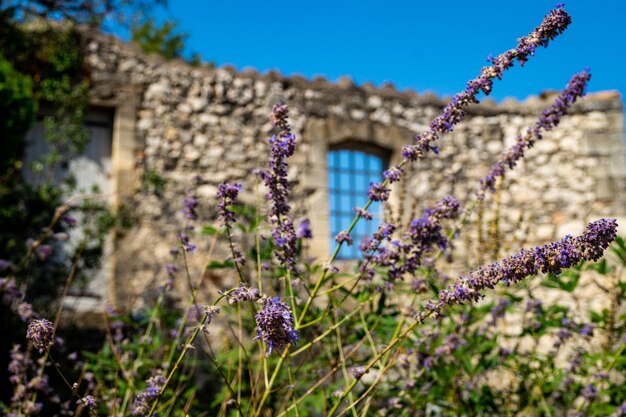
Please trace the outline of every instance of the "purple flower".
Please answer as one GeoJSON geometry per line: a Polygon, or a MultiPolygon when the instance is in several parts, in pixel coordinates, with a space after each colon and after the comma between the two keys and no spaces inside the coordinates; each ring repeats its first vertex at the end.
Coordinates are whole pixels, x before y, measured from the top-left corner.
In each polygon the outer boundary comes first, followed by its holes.
{"type": "Polygon", "coordinates": [[[239,194],[242,190],[242,186],[237,183],[230,184],[222,183],[218,185],[218,194],[217,192],[218,204],[217,210],[219,215],[226,228],[230,228],[235,219],[235,213],[231,210],[228,207],[236,203],[239,194]]]}
{"type": "Polygon", "coordinates": [[[96,403],[95,398],[91,395],[87,395],[87,396],[80,398],[76,403],[77,405],[81,405],[90,409],[94,409],[96,407],[96,403]]]}
{"type": "Polygon", "coordinates": [[[537,299],[533,299],[528,301],[525,308],[525,312],[532,312],[537,316],[541,315],[541,310],[543,303],[542,301],[537,299]]]}
{"type": "Polygon", "coordinates": [[[425,279],[419,278],[413,278],[411,285],[412,292],[413,291],[417,293],[423,293],[427,292],[428,288],[428,285],[425,279]]]}
{"type": "Polygon", "coordinates": [[[566,87],[549,108],[544,111],[535,124],[533,128],[529,128],[524,134],[518,136],[514,145],[502,155],[499,161],[492,165],[487,175],[481,179],[481,185],[478,194],[479,198],[484,198],[484,193],[488,190],[494,193],[496,179],[504,175],[506,168],[513,169],[516,165],[518,160],[524,156],[525,149],[530,149],[536,141],[542,139],[542,131],[549,131],[554,127],[558,125],[562,116],[566,114],[569,108],[576,100],[584,95],[585,87],[591,76],[586,70],[573,76],[566,87]]]}
{"type": "Polygon", "coordinates": [[[583,390],[582,393],[583,398],[585,398],[588,402],[592,402],[597,398],[598,394],[597,388],[592,384],[587,384],[583,390]]]}
{"type": "Polygon", "coordinates": [[[26,302],[23,302],[18,305],[17,311],[18,315],[22,321],[26,322],[30,320],[30,319],[34,317],[34,313],[32,307],[32,305],[26,302]]]}
{"type": "Polygon", "coordinates": [[[401,177],[404,172],[402,168],[397,166],[393,166],[388,170],[387,170],[383,173],[383,177],[388,180],[389,180],[389,184],[390,183],[398,182],[401,178],[401,177]]]}
{"type": "Polygon", "coordinates": [[[388,200],[390,192],[389,188],[384,187],[382,183],[371,183],[368,190],[368,196],[370,200],[375,201],[384,201],[388,200]]]}
{"type": "Polygon", "coordinates": [[[68,215],[64,215],[61,220],[67,224],[68,226],[72,227],[76,225],[77,221],[75,217],[68,215]]]}
{"type": "MultiPolygon", "coordinates": [[[[601,219],[588,225],[585,231],[581,236],[574,238],[568,236],[560,241],[537,247],[532,250],[523,250],[508,258],[471,272],[467,275],[459,278],[456,284],[439,293],[439,300],[436,304],[424,306],[426,310],[438,315],[446,305],[459,304],[469,301],[478,301],[482,296],[481,291],[486,288],[494,289],[495,285],[501,282],[507,285],[518,282],[527,277],[541,273],[551,272],[557,274],[564,268],[570,267],[582,260],[598,260],[609,245],[616,238],[617,224],[614,219],[601,219]]],[[[424,320],[425,312],[419,312],[416,319],[420,321],[424,320]]]]}
{"type": "Polygon", "coordinates": [[[155,374],[146,381],[147,387],[135,397],[135,400],[131,412],[134,415],[143,416],[149,411],[151,402],[158,397],[161,390],[166,381],[165,377],[160,374],[155,374]]]}
{"type": "Polygon", "coordinates": [[[294,328],[294,321],[291,310],[286,303],[281,302],[278,296],[273,298],[265,298],[260,301],[263,305],[262,309],[255,315],[257,327],[256,331],[257,333],[256,340],[261,340],[267,345],[268,353],[275,351],[282,352],[288,345],[297,343],[298,337],[298,333],[294,328]]]}
{"type": "Polygon", "coordinates": [[[256,288],[247,288],[243,283],[233,291],[228,298],[229,304],[235,304],[241,302],[258,300],[261,296],[260,290],[256,288]]]}
{"type": "Polygon", "coordinates": [[[510,305],[510,301],[506,298],[501,298],[498,302],[493,308],[490,313],[491,315],[491,319],[492,323],[495,323],[498,318],[503,318],[506,312],[506,308],[510,305]]]}
{"type": "Polygon", "coordinates": [[[279,221],[273,221],[272,236],[275,244],[283,250],[275,252],[275,254],[280,263],[285,265],[292,269],[295,269],[296,262],[297,242],[297,238],[294,226],[290,218],[286,216],[279,221]]]}
{"type": "Polygon", "coordinates": [[[361,366],[357,366],[353,368],[352,367],[351,372],[352,376],[356,379],[360,379],[365,373],[365,367],[361,366]]]}
{"type": "Polygon", "coordinates": [[[36,254],[40,261],[44,261],[48,258],[54,253],[54,249],[50,245],[44,244],[39,246],[38,246],[35,251],[36,254]]]}
{"type": "Polygon", "coordinates": [[[424,256],[437,248],[445,252],[448,247],[448,240],[443,232],[441,224],[443,219],[450,219],[458,216],[459,202],[454,197],[446,197],[437,203],[435,207],[427,209],[422,217],[412,221],[408,230],[402,237],[402,241],[395,241],[386,247],[378,247],[374,260],[377,265],[389,267],[388,275],[392,280],[400,279],[406,274],[413,275],[423,263],[424,256]]]}
{"type": "Polygon", "coordinates": [[[166,282],[165,289],[170,290],[173,286],[176,275],[179,271],[179,267],[175,264],[171,263],[166,263],[165,267],[168,277],[167,284],[166,282]]]}
{"type": "Polygon", "coordinates": [[[563,327],[558,330],[556,334],[557,338],[553,345],[554,348],[557,349],[562,346],[565,341],[572,337],[572,335],[571,331],[566,328],[563,327]]]}
{"type": "Polygon", "coordinates": [[[363,209],[359,207],[355,207],[354,210],[355,213],[360,217],[367,221],[369,221],[373,219],[373,217],[371,213],[366,210],[363,210],[363,209]]]}
{"type": "Polygon", "coordinates": [[[41,354],[53,344],[53,337],[54,331],[53,324],[49,321],[45,319],[36,319],[29,324],[26,335],[27,338],[41,354]]]}
{"type": "Polygon", "coordinates": [[[314,237],[313,236],[309,219],[303,219],[300,224],[298,230],[297,237],[301,239],[311,239],[314,237]]]}
{"type": "Polygon", "coordinates": [[[593,337],[594,333],[595,326],[587,323],[588,324],[584,324],[580,331],[579,330],[580,335],[587,337],[593,337]]]}
{"type": "Polygon", "coordinates": [[[220,312],[220,308],[216,306],[205,306],[204,311],[204,313],[207,317],[205,324],[210,324],[215,314],[217,314],[220,312]]]}
{"type": "Polygon", "coordinates": [[[273,108],[271,116],[271,123],[280,131],[270,139],[270,155],[267,170],[256,170],[268,189],[267,199],[271,201],[270,214],[270,220],[272,224],[272,233],[275,244],[283,250],[275,252],[279,261],[291,269],[295,269],[296,260],[297,238],[292,220],[288,216],[290,209],[288,202],[290,187],[287,177],[288,173],[288,167],[286,159],[295,153],[296,137],[292,132],[288,120],[288,107],[282,103],[277,103],[273,108]]]}
{"type": "Polygon", "coordinates": [[[486,95],[490,94],[495,77],[500,79],[506,70],[510,69],[516,60],[523,66],[530,56],[534,55],[535,50],[540,47],[547,47],[550,41],[563,32],[571,22],[571,18],[562,7],[557,7],[549,13],[535,30],[527,36],[519,39],[517,47],[498,56],[490,58],[491,66],[484,67],[478,77],[468,82],[465,90],[454,96],[450,102],[444,108],[442,114],[433,120],[428,131],[418,134],[415,139],[415,145],[408,145],[403,148],[402,155],[407,160],[416,160],[422,157],[429,151],[438,152],[437,147],[432,144],[439,139],[440,134],[452,131],[455,125],[463,119],[466,113],[465,108],[470,104],[478,102],[477,96],[481,91],[486,95]]]}
{"type": "Polygon", "coordinates": [[[195,253],[197,248],[196,245],[191,242],[189,237],[186,233],[182,232],[179,232],[179,238],[182,245],[186,252],[191,253],[195,253]]]}
{"type": "Polygon", "coordinates": [[[353,241],[352,237],[350,236],[348,232],[344,230],[335,236],[335,241],[339,244],[341,244],[345,242],[348,246],[352,245],[353,241]]]}
{"type": "Polygon", "coordinates": [[[198,215],[196,210],[199,203],[198,199],[194,196],[185,196],[183,200],[183,206],[182,212],[185,218],[194,221],[198,219],[198,215]]]}

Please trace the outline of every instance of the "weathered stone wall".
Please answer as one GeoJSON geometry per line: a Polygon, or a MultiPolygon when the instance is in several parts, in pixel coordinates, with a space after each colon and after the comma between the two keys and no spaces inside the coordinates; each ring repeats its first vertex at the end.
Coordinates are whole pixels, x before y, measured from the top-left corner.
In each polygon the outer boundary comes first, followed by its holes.
{"type": "MultiPolygon", "coordinates": [[[[91,68],[94,103],[116,107],[123,117],[120,122],[126,127],[126,137],[118,137],[118,145],[133,150],[118,162],[125,168],[116,185],[118,198],[130,205],[139,222],[117,245],[115,260],[115,289],[119,303],[144,291],[148,283],[164,281],[163,267],[182,221],[180,212],[182,197],[193,174],[203,177],[198,192],[202,199],[204,223],[210,219],[217,185],[224,180],[238,180],[245,186],[247,202],[256,202],[257,181],[253,169],[266,165],[267,141],[272,129],[267,117],[273,104],[280,99],[289,105],[292,125],[299,140],[297,154],[291,159],[291,174],[297,188],[295,205],[310,215],[316,236],[309,253],[322,259],[329,253],[326,153],[330,146],[347,142],[360,146],[376,145],[391,151],[391,163],[399,161],[401,146],[426,127],[446,102],[436,96],[396,91],[393,87],[355,86],[348,77],[332,84],[324,79],[285,78],[275,73],[238,72],[228,69],[193,68],[182,62],[167,63],[158,57],[143,55],[137,48],[108,37],[98,37],[87,44],[87,61],[91,68]],[[157,170],[169,181],[165,195],[135,193],[142,173],[157,170]]],[[[626,220],[626,165],[624,157],[623,105],[617,92],[591,94],[562,120],[561,125],[534,146],[515,170],[507,175],[494,205],[494,197],[488,198],[484,211],[485,231],[495,215],[498,219],[499,253],[504,255],[520,244],[541,242],[581,231],[586,221],[607,215],[626,220]]],[[[419,209],[450,193],[469,203],[479,180],[501,153],[514,142],[515,136],[531,125],[543,108],[551,103],[552,94],[520,102],[488,103],[473,107],[464,122],[441,140],[439,156],[432,155],[412,167],[402,200],[407,214],[414,205],[419,209]]],[[[484,253],[476,227],[470,227],[459,242],[469,243],[465,250],[484,253]]],[[[197,273],[211,242],[198,239],[200,255],[192,262],[197,273]]]]}

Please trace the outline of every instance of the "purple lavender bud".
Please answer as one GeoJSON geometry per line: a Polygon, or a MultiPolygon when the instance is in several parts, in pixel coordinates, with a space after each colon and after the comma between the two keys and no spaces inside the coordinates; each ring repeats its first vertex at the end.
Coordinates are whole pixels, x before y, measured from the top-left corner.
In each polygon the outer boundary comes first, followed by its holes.
{"type": "Polygon", "coordinates": [[[428,288],[428,286],[426,280],[424,279],[413,278],[411,285],[412,290],[417,293],[423,293],[427,292],[428,288]]]}
{"type": "Polygon", "coordinates": [[[288,121],[288,117],[289,111],[288,107],[285,103],[279,102],[273,106],[270,122],[271,121],[272,125],[276,127],[282,131],[286,133],[290,133],[290,127],[288,121]]]}
{"type": "Polygon", "coordinates": [[[589,402],[592,402],[597,398],[598,394],[597,388],[592,384],[591,383],[586,385],[582,392],[582,396],[589,402]]]}
{"type": "Polygon", "coordinates": [[[165,377],[159,373],[146,380],[147,387],[136,396],[131,411],[133,415],[141,416],[146,414],[149,410],[151,401],[158,397],[161,390],[166,381],[165,377]]]}
{"type": "Polygon", "coordinates": [[[288,201],[290,187],[288,179],[288,167],[286,159],[294,154],[296,145],[296,136],[292,133],[288,120],[288,107],[282,103],[277,103],[273,108],[271,116],[271,123],[279,130],[278,134],[273,136],[270,140],[270,155],[267,170],[256,170],[257,175],[263,180],[268,190],[266,197],[271,201],[270,214],[270,220],[272,224],[272,234],[275,242],[283,251],[276,251],[276,255],[279,261],[291,269],[295,269],[296,261],[297,237],[292,221],[288,216],[290,209],[288,201]]]}
{"type": "Polygon", "coordinates": [[[558,96],[550,107],[544,111],[535,124],[533,128],[529,128],[525,134],[518,135],[515,144],[501,156],[499,161],[492,165],[488,173],[480,182],[481,184],[478,193],[479,198],[483,199],[485,191],[495,192],[495,187],[496,179],[503,176],[507,167],[512,170],[524,155],[524,150],[532,147],[536,141],[542,139],[542,132],[546,132],[558,125],[561,119],[567,112],[569,108],[576,100],[584,95],[586,85],[591,76],[587,70],[575,75],[571,78],[563,92],[558,96]]]}
{"type": "Polygon", "coordinates": [[[239,194],[242,190],[242,186],[237,183],[230,184],[222,183],[218,187],[217,197],[218,199],[218,206],[217,208],[218,214],[226,228],[230,228],[235,219],[235,213],[227,208],[236,203],[239,194]]]}
{"type": "Polygon", "coordinates": [[[146,382],[148,386],[152,388],[156,388],[160,389],[165,383],[166,382],[166,378],[162,375],[160,374],[156,374],[148,379],[146,382]]]}
{"type": "Polygon", "coordinates": [[[366,210],[363,210],[363,209],[359,207],[355,207],[354,210],[355,213],[360,217],[367,221],[369,221],[373,219],[373,217],[371,213],[366,210]]]}
{"type": "Polygon", "coordinates": [[[38,246],[36,250],[36,254],[40,261],[44,261],[48,258],[54,253],[54,249],[49,245],[44,244],[39,246],[38,246]]]}
{"type": "Polygon", "coordinates": [[[351,369],[351,372],[352,376],[356,379],[360,379],[365,373],[365,367],[361,366],[356,366],[351,369]]]}
{"type": "MultiPolygon", "coordinates": [[[[459,279],[454,286],[440,292],[438,304],[430,302],[424,308],[438,316],[445,305],[460,304],[469,301],[478,301],[483,295],[479,292],[486,288],[492,289],[501,282],[507,285],[518,282],[527,277],[541,273],[558,273],[564,268],[568,268],[583,260],[598,260],[602,255],[604,251],[615,238],[617,231],[617,222],[613,219],[601,219],[588,225],[583,235],[575,238],[567,237],[560,241],[554,242],[538,247],[533,250],[523,250],[516,254],[486,267],[482,267],[459,279]],[[462,286],[467,291],[459,291],[462,286]]],[[[567,329],[560,329],[559,340],[565,339],[567,329]]]]}
{"type": "Polygon", "coordinates": [[[275,254],[280,263],[285,265],[294,270],[296,265],[297,243],[297,238],[293,223],[289,217],[283,217],[281,221],[273,220],[272,236],[275,244],[283,251],[276,251],[275,254]]]}
{"type": "Polygon", "coordinates": [[[311,239],[314,237],[313,236],[309,219],[303,219],[300,223],[298,230],[297,237],[301,239],[311,239]]]}
{"type": "Polygon", "coordinates": [[[194,221],[198,219],[197,208],[199,202],[197,198],[193,196],[185,196],[183,200],[183,208],[182,212],[185,218],[194,221]]]}
{"type": "Polygon", "coordinates": [[[404,172],[404,170],[400,167],[396,166],[392,166],[389,170],[384,171],[383,176],[385,179],[389,180],[389,184],[390,183],[398,182],[401,178],[401,177],[404,172]]]}
{"type": "Polygon", "coordinates": [[[433,120],[428,131],[417,135],[415,139],[416,143],[415,147],[408,146],[404,148],[402,154],[406,160],[416,160],[429,151],[437,152],[437,147],[431,144],[439,139],[441,133],[450,132],[464,117],[466,113],[465,109],[468,105],[478,102],[477,96],[482,91],[486,96],[491,92],[494,78],[502,78],[505,71],[512,67],[516,59],[523,66],[530,56],[534,55],[535,50],[540,47],[547,47],[550,41],[563,32],[571,22],[571,18],[562,7],[558,7],[549,13],[535,30],[527,36],[519,39],[517,47],[489,60],[492,65],[482,69],[478,77],[468,82],[465,90],[454,96],[450,102],[444,108],[442,114],[433,120]]]}
{"type": "Polygon", "coordinates": [[[90,409],[94,409],[96,407],[96,403],[95,398],[91,395],[87,395],[87,396],[80,398],[76,403],[77,405],[81,405],[90,409]]]}
{"type": "Polygon", "coordinates": [[[230,304],[235,304],[240,302],[253,301],[258,300],[261,296],[260,290],[256,288],[248,288],[241,282],[240,286],[235,289],[230,295],[228,300],[230,304]]]}
{"type": "Polygon", "coordinates": [[[187,316],[186,319],[188,323],[193,324],[197,324],[199,321],[200,317],[203,313],[204,307],[198,304],[192,304],[189,308],[187,312],[187,316]]]}
{"type": "Polygon", "coordinates": [[[541,314],[541,310],[543,303],[541,300],[536,299],[534,300],[529,300],[526,305],[525,310],[525,312],[532,312],[536,315],[540,315],[541,314]]]}
{"type": "Polygon", "coordinates": [[[557,340],[553,346],[557,347],[561,346],[563,342],[572,337],[572,333],[567,329],[565,328],[560,328],[557,332],[556,337],[557,335],[557,340]]]}
{"type": "Polygon", "coordinates": [[[492,319],[495,323],[496,319],[504,317],[506,310],[506,308],[510,305],[510,301],[506,298],[501,298],[503,299],[498,300],[498,302],[490,312],[492,319]]]}
{"type": "Polygon", "coordinates": [[[177,265],[170,263],[169,263],[165,265],[166,271],[168,275],[168,276],[173,277],[179,272],[179,268],[177,265]]]}
{"type": "Polygon", "coordinates": [[[196,245],[191,242],[189,237],[186,233],[182,232],[179,232],[179,238],[183,247],[187,253],[195,253],[197,248],[196,245]]]}
{"type": "Polygon", "coordinates": [[[368,190],[368,196],[370,200],[375,201],[387,201],[390,193],[390,189],[384,187],[382,183],[371,183],[368,190]]]}
{"type": "Polygon", "coordinates": [[[263,305],[262,309],[255,315],[257,327],[255,340],[262,340],[267,346],[268,350],[268,354],[274,351],[282,352],[288,345],[297,343],[298,337],[298,332],[294,328],[294,321],[291,310],[286,303],[281,302],[278,296],[273,298],[265,298],[260,301],[263,305]]]}
{"type": "Polygon", "coordinates": [[[214,316],[220,312],[220,308],[216,306],[205,306],[204,311],[204,312],[207,316],[207,321],[206,319],[205,324],[210,324],[214,316]]]}
{"type": "Polygon", "coordinates": [[[30,320],[34,315],[32,307],[32,305],[26,302],[23,302],[18,305],[17,311],[18,315],[22,321],[26,322],[30,320]]]}
{"type": "Polygon", "coordinates": [[[414,145],[404,145],[402,149],[402,155],[405,160],[411,161],[415,161],[419,159],[423,156],[423,152],[420,150],[418,146],[414,145]]]}
{"type": "Polygon", "coordinates": [[[335,241],[339,244],[341,244],[345,242],[348,246],[352,245],[353,241],[352,237],[351,237],[347,231],[341,231],[340,233],[335,236],[335,241]]]}
{"type": "Polygon", "coordinates": [[[49,321],[45,319],[38,319],[32,321],[29,325],[27,330],[26,337],[39,352],[42,353],[47,349],[52,346],[54,340],[52,340],[54,332],[53,324],[49,321]]]}
{"type": "Polygon", "coordinates": [[[76,225],[77,221],[75,217],[68,215],[64,215],[61,220],[67,224],[68,226],[72,227],[76,225]]]}

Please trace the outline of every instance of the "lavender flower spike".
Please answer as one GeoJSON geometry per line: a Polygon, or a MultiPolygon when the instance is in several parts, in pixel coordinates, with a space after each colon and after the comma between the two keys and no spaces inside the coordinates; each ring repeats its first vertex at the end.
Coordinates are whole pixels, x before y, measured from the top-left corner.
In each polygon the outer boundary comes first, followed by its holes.
{"type": "Polygon", "coordinates": [[[276,252],[279,261],[294,270],[296,261],[297,240],[295,228],[292,221],[288,216],[290,209],[288,202],[290,187],[287,177],[288,173],[288,166],[285,160],[295,153],[296,138],[292,131],[287,119],[288,109],[284,103],[277,103],[273,108],[271,116],[271,122],[279,130],[278,134],[273,136],[270,140],[270,156],[267,170],[258,170],[257,173],[264,182],[269,191],[266,197],[271,201],[270,218],[272,225],[272,234],[275,244],[283,250],[276,252]]]}
{"type": "Polygon", "coordinates": [[[45,319],[38,319],[31,322],[28,327],[26,337],[41,354],[53,344],[53,340],[52,340],[54,331],[53,324],[49,321],[45,319]]]}
{"type": "Polygon", "coordinates": [[[233,205],[236,201],[240,192],[242,191],[242,186],[237,183],[230,184],[222,183],[218,187],[218,191],[217,195],[218,201],[218,214],[224,224],[228,229],[234,221],[235,214],[232,210],[228,210],[228,206],[233,205]]]}
{"type": "MultiPolygon", "coordinates": [[[[479,292],[486,288],[494,289],[495,285],[501,282],[507,285],[518,282],[527,277],[540,273],[560,273],[562,269],[572,267],[582,260],[595,261],[601,258],[605,250],[616,237],[617,231],[617,222],[613,219],[601,219],[588,225],[585,231],[581,236],[575,237],[567,236],[562,240],[537,247],[531,250],[523,250],[513,256],[474,271],[467,275],[458,279],[456,283],[439,293],[439,300],[426,306],[426,310],[436,315],[440,314],[446,305],[462,304],[469,301],[478,301],[483,295],[479,292]]],[[[425,311],[418,313],[416,318],[420,321],[424,319],[425,311]]]]}
{"type": "Polygon", "coordinates": [[[542,131],[548,132],[558,125],[561,119],[567,112],[569,108],[576,100],[584,95],[586,86],[591,76],[587,69],[572,77],[563,91],[555,100],[550,107],[543,111],[541,115],[533,127],[528,129],[524,134],[517,137],[515,145],[508,150],[501,156],[500,160],[491,167],[489,172],[481,181],[481,185],[478,194],[479,198],[484,198],[485,191],[489,190],[495,192],[494,188],[497,177],[503,176],[507,167],[510,169],[514,168],[518,160],[524,156],[524,150],[529,149],[534,145],[535,141],[542,139],[542,131]]]}
{"type": "Polygon", "coordinates": [[[494,58],[488,58],[492,65],[483,68],[479,76],[468,82],[465,90],[454,96],[450,103],[445,106],[443,113],[432,122],[429,130],[416,136],[414,145],[406,145],[403,149],[403,157],[408,160],[417,160],[429,151],[437,152],[437,148],[431,144],[437,141],[441,133],[452,131],[454,126],[462,120],[466,114],[465,109],[469,104],[478,103],[477,96],[481,91],[486,95],[490,94],[495,77],[500,79],[506,70],[510,69],[516,60],[523,66],[530,56],[534,55],[535,50],[540,47],[548,47],[549,41],[564,32],[571,22],[571,18],[564,9],[561,3],[546,16],[543,21],[535,30],[525,37],[520,38],[516,47],[494,58]]]}
{"type": "Polygon", "coordinates": [[[298,339],[298,332],[294,328],[294,319],[291,311],[287,304],[280,301],[279,297],[272,298],[264,298],[258,302],[264,304],[261,310],[254,316],[257,324],[257,335],[254,340],[262,340],[267,346],[269,354],[275,350],[279,352],[283,350],[290,344],[295,344],[298,339]]]}

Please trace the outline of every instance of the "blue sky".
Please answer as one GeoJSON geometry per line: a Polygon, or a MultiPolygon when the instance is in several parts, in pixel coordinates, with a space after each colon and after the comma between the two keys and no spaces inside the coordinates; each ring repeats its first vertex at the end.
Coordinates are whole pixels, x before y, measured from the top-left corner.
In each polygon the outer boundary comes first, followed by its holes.
{"type": "MultiPolygon", "coordinates": [[[[369,81],[377,85],[390,80],[400,89],[412,88],[419,92],[432,91],[440,95],[451,95],[464,88],[465,82],[477,75],[489,53],[496,54],[514,47],[517,39],[534,29],[556,2],[539,0],[519,1],[393,1],[310,1],[306,2],[204,1],[171,0],[168,9],[159,15],[179,19],[181,29],[189,33],[188,50],[200,53],[204,60],[215,62],[219,65],[230,64],[239,69],[252,66],[262,72],[275,68],[286,75],[299,74],[309,77],[322,75],[333,81],[343,75],[351,75],[357,83],[369,81]]],[[[492,97],[499,101],[508,96],[523,98],[546,89],[561,89],[571,75],[589,65],[593,75],[588,91],[613,90],[626,91],[625,63],[626,59],[626,2],[605,0],[575,0],[565,2],[566,10],[572,15],[573,23],[567,31],[522,68],[515,68],[507,73],[504,80],[496,83],[492,97]]]]}

